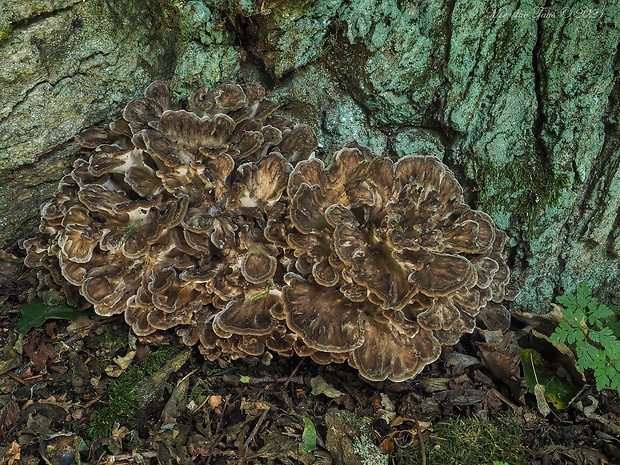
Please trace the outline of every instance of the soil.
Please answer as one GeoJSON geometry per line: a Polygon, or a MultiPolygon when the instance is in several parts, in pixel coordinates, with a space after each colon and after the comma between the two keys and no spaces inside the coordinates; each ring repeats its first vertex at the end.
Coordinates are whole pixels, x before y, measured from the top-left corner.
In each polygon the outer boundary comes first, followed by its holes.
{"type": "Polygon", "coordinates": [[[465,459],[436,459],[442,450],[450,450],[444,425],[456,425],[456,451],[473,441],[466,420],[476,419],[478,432],[484,432],[490,424],[501,425],[488,453],[488,463],[577,464],[620,464],[620,403],[614,391],[597,392],[588,383],[568,407],[560,411],[527,391],[522,375],[521,348],[531,345],[531,330],[514,319],[510,330],[504,335],[477,329],[412,380],[402,383],[365,381],[348,365],[321,366],[302,358],[273,358],[267,366],[259,359],[206,361],[197,349],[183,347],[172,332],[136,339],[121,318],[100,318],[89,311],[75,321],[51,320],[21,336],[17,331],[21,304],[35,295],[30,280],[8,292],[0,314],[0,373],[0,465],[27,464],[260,464],[465,463],[465,459]],[[513,439],[507,444],[502,435],[513,439]]]}

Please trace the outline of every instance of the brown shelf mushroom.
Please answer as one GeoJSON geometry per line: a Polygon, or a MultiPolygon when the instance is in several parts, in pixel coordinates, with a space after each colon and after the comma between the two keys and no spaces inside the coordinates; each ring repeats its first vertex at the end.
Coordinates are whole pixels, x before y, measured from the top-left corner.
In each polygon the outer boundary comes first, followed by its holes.
{"type": "Polygon", "coordinates": [[[309,348],[332,353],[348,353],[348,361],[367,379],[400,381],[413,377],[426,365],[439,357],[442,344],[455,344],[462,334],[474,331],[477,315],[481,310],[498,311],[488,301],[498,298],[504,300],[507,268],[499,256],[503,245],[503,233],[497,232],[489,215],[471,209],[464,203],[462,190],[451,172],[436,158],[414,155],[405,157],[396,162],[384,157],[370,158],[359,148],[349,147],[338,152],[330,166],[314,160],[299,163],[290,176],[289,186],[291,231],[288,236],[288,244],[293,250],[297,274],[288,273],[283,291],[287,324],[309,348]]]}
{"type": "Polygon", "coordinates": [[[272,354],[309,356],[318,364],[349,362],[365,379],[401,381],[412,377],[440,356],[442,345],[455,344],[463,333],[472,332],[478,319],[490,329],[505,329],[510,316],[501,302],[514,299],[518,291],[502,258],[506,235],[497,229],[489,216],[464,204],[462,188],[450,170],[434,157],[410,155],[395,162],[356,145],[344,146],[328,164],[312,156],[318,140],[309,126],[293,123],[275,113],[278,105],[264,98],[265,90],[257,84],[222,84],[213,90],[201,87],[184,102],[174,102],[167,83],[157,81],[146,89],[145,96],[126,105],[121,117],[106,126],[87,129],[76,137],[84,154],[61,181],[54,197],[42,207],[39,235],[24,242],[27,266],[39,268],[40,292],[54,292],[80,308],[91,306],[101,315],[122,314],[138,336],[174,328],[184,344],[198,345],[206,358],[258,356],[269,362],[272,354]]]}

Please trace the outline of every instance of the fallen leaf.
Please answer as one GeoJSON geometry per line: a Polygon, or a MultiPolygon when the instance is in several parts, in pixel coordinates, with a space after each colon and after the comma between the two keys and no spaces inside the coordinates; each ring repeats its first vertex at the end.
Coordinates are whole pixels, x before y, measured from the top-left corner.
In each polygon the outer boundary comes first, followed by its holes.
{"type": "Polygon", "coordinates": [[[244,397],[241,401],[240,409],[245,412],[247,412],[250,414],[255,414],[257,410],[262,412],[262,411],[271,409],[272,405],[266,402],[258,401],[247,401],[244,397]]]}
{"type": "Polygon", "coordinates": [[[15,400],[12,395],[5,395],[0,397],[0,433],[8,431],[17,420],[20,416],[21,411],[19,406],[15,400]]]}
{"type": "Polygon", "coordinates": [[[445,355],[445,365],[451,369],[451,374],[455,376],[460,375],[464,373],[466,368],[476,365],[480,365],[481,361],[477,358],[469,355],[456,352],[451,352],[445,355]]]}
{"type": "Polygon", "coordinates": [[[461,406],[472,405],[482,401],[486,395],[487,390],[474,389],[468,388],[464,388],[462,389],[456,389],[439,392],[435,394],[436,399],[445,406],[461,406]]]}
{"type": "Polygon", "coordinates": [[[575,384],[571,381],[558,375],[558,371],[559,367],[552,368],[542,357],[540,353],[533,349],[524,349],[522,352],[522,366],[525,380],[530,392],[537,396],[537,404],[541,410],[539,398],[543,392],[545,401],[550,403],[559,410],[565,409],[579,396],[583,389],[575,384]]]}
{"type": "Polygon", "coordinates": [[[45,324],[45,333],[49,336],[51,341],[56,341],[59,330],[58,325],[56,321],[50,321],[45,324]]]}
{"type": "Polygon", "coordinates": [[[41,455],[46,464],[55,464],[74,463],[77,455],[79,455],[76,449],[76,439],[74,433],[53,433],[39,438],[41,455]]]}
{"type": "Polygon", "coordinates": [[[344,394],[327,383],[322,376],[317,376],[309,380],[312,388],[311,394],[315,396],[322,394],[330,398],[338,398],[344,394]]]}
{"type": "Polygon", "coordinates": [[[310,418],[306,417],[303,417],[304,429],[302,433],[302,440],[299,446],[299,450],[302,452],[309,452],[313,451],[316,447],[316,430],[314,425],[310,418]]]}
{"type": "Polygon", "coordinates": [[[105,373],[110,377],[115,378],[121,377],[120,376],[126,371],[114,365],[109,365],[104,368],[105,373]]]}
{"type": "Polygon", "coordinates": [[[263,446],[255,453],[253,457],[258,457],[268,459],[281,459],[284,457],[294,456],[299,454],[299,447],[297,441],[294,439],[283,435],[283,434],[276,430],[277,431],[270,432],[264,440],[263,446]]]}
{"type": "Polygon", "coordinates": [[[95,323],[95,320],[88,315],[82,315],[73,320],[67,327],[66,330],[68,334],[72,335],[85,328],[95,323]]]}
{"type": "Polygon", "coordinates": [[[13,441],[1,461],[0,460],[0,465],[12,465],[19,462],[21,458],[21,446],[16,442],[18,441],[13,441]]]}
{"type": "Polygon", "coordinates": [[[545,395],[545,389],[542,385],[537,383],[534,387],[534,393],[536,400],[537,408],[541,415],[546,416],[550,414],[551,410],[546,400],[545,395]]]}
{"type": "Polygon", "coordinates": [[[397,427],[407,422],[410,422],[416,424],[416,429],[419,425],[420,432],[423,432],[431,426],[431,422],[420,421],[416,422],[416,419],[399,416],[394,419],[394,421],[389,425],[392,427],[397,427]]]}
{"type": "Polygon", "coordinates": [[[160,425],[164,425],[171,424],[176,422],[176,418],[180,417],[185,410],[185,406],[187,403],[187,394],[189,387],[189,377],[186,377],[175,386],[162,412],[160,420],[160,425]]]}
{"type": "Polygon", "coordinates": [[[566,320],[566,318],[562,310],[562,307],[553,303],[550,303],[551,311],[544,314],[523,313],[518,311],[513,312],[512,316],[516,319],[526,324],[530,327],[548,336],[552,334],[559,323],[566,320]]]}
{"type": "Polygon", "coordinates": [[[204,457],[210,454],[210,448],[206,438],[204,436],[194,433],[190,438],[187,445],[188,449],[191,456],[196,457],[199,455],[204,457]]]}
{"type": "Polygon", "coordinates": [[[34,363],[37,370],[40,371],[44,369],[48,360],[56,357],[56,350],[50,342],[46,340],[40,340],[37,334],[33,334],[27,343],[23,347],[24,352],[30,359],[34,363]]]}
{"type": "Polygon", "coordinates": [[[380,451],[384,454],[388,455],[393,453],[395,448],[395,446],[394,441],[390,438],[389,437],[382,440],[379,446],[380,451]]]}
{"type": "Polygon", "coordinates": [[[223,400],[221,395],[213,395],[209,396],[208,401],[209,408],[217,414],[220,414],[221,412],[219,408],[223,403],[223,400]]]}
{"type": "Polygon", "coordinates": [[[485,367],[489,369],[493,375],[507,385],[516,399],[521,399],[525,392],[522,385],[520,364],[521,360],[521,349],[515,340],[513,332],[507,332],[500,342],[486,343],[477,343],[478,353],[485,367]]]}
{"type": "Polygon", "coordinates": [[[7,339],[5,344],[0,355],[0,375],[8,371],[18,367],[22,364],[22,358],[19,352],[19,342],[15,334],[13,334],[7,339]]]}
{"type": "Polygon", "coordinates": [[[66,411],[68,411],[70,406],[71,406],[71,402],[68,402],[66,398],[66,394],[61,394],[58,400],[56,397],[52,395],[46,398],[40,400],[39,403],[43,403],[55,405],[62,408],[66,411]]]}
{"type": "Polygon", "coordinates": [[[384,393],[380,393],[381,399],[381,405],[387,410],[391,412],[395,411],[395,407],[388,395],[384,393]]]}
{"type": "Polygon", "coordinates": [[[32,329],[40,326],[49,319],[59,319],[72,320],[80,316],[84,315],[84,312],[68,305],[47,305],[40,299],[35,299],[29,304],[23,304],[21,307],[21,313],[22,317],[17,323],[16,328],[20,333],[25,334],[32,329]]]}
{"type": "Polygon", "coordinates": [[[114,358],[113,360],[116,365],[122,370],[126,370],[131,364],[134,359],[136,354],[136,350],[129,350],[125,356],[119,356],[114,358]]]}

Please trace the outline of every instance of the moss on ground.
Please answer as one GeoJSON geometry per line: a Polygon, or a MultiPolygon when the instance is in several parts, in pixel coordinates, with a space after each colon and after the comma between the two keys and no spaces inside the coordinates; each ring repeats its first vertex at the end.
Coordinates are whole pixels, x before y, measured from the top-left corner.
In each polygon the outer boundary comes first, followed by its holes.
{"type": "Polygon", "coordinates": [[[138,390],[141,382],[161,369],[174,355],[175,348],[162,348],[150,353],[139,365],[132,366],[119,378],[111,382],[108,389],[108,405],[94,414],[88,430],[88,434],[92,440],[109,436],[117,423],[121,425],[133,418],[140,405],[138,390]]]}
{"type": "MultiPolygon", "coordinates": [[[[425,444],[427,465],[491,465],[495,462],[505,462],[511,465],[526,465],[525,455],[526,449],[523,443],[523,433],[515,415],[511,413],[505,413],[496,416],[489,420],[483,421],[476,417],[464,418],[455,418],[437,423],[432,428],[432,434],[429,441],[425,444]]],[[[396,453],[394,457],[394,465],[415,465],[421,463],[419,447],[414,449],[404,449],[396,453]]]]}

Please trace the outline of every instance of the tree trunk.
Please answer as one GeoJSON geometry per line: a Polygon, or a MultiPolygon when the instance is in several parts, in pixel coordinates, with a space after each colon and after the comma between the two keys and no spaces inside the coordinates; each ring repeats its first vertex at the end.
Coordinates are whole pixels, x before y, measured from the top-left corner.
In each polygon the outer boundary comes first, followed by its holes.
{"type": "Polygon", "coordinates": [[[260,81],[271,91],[289,117],[312,125],[322,142],[316,156],[327,157],[349,138],[396,157],[415,152],[437,155],[454,170],[466,191],[467,202],[488,213],[509,236],[509,261],[522,290],[514,308],[541,313],[558,294],[574,290],[579,282],[586,279],[600,300],[617,304],[620,300],[620,142],[618,134],[620,7],[610,0],[591,7],[591,2],[516,2],[500,7],[465,1],[331,0],[308,1],[256,0],[235,3],[229,0],[85,0],[4,0],[0,21],[0,247],[16,252],[18,240],[31,236],[38,223],[38,206],[51,196],[60,177],[78,155],[73,136],[86,127],[108,120],[155,79],[170,79],[178,97],[187,95],[195,86],[233,80],[260,81]]]}

